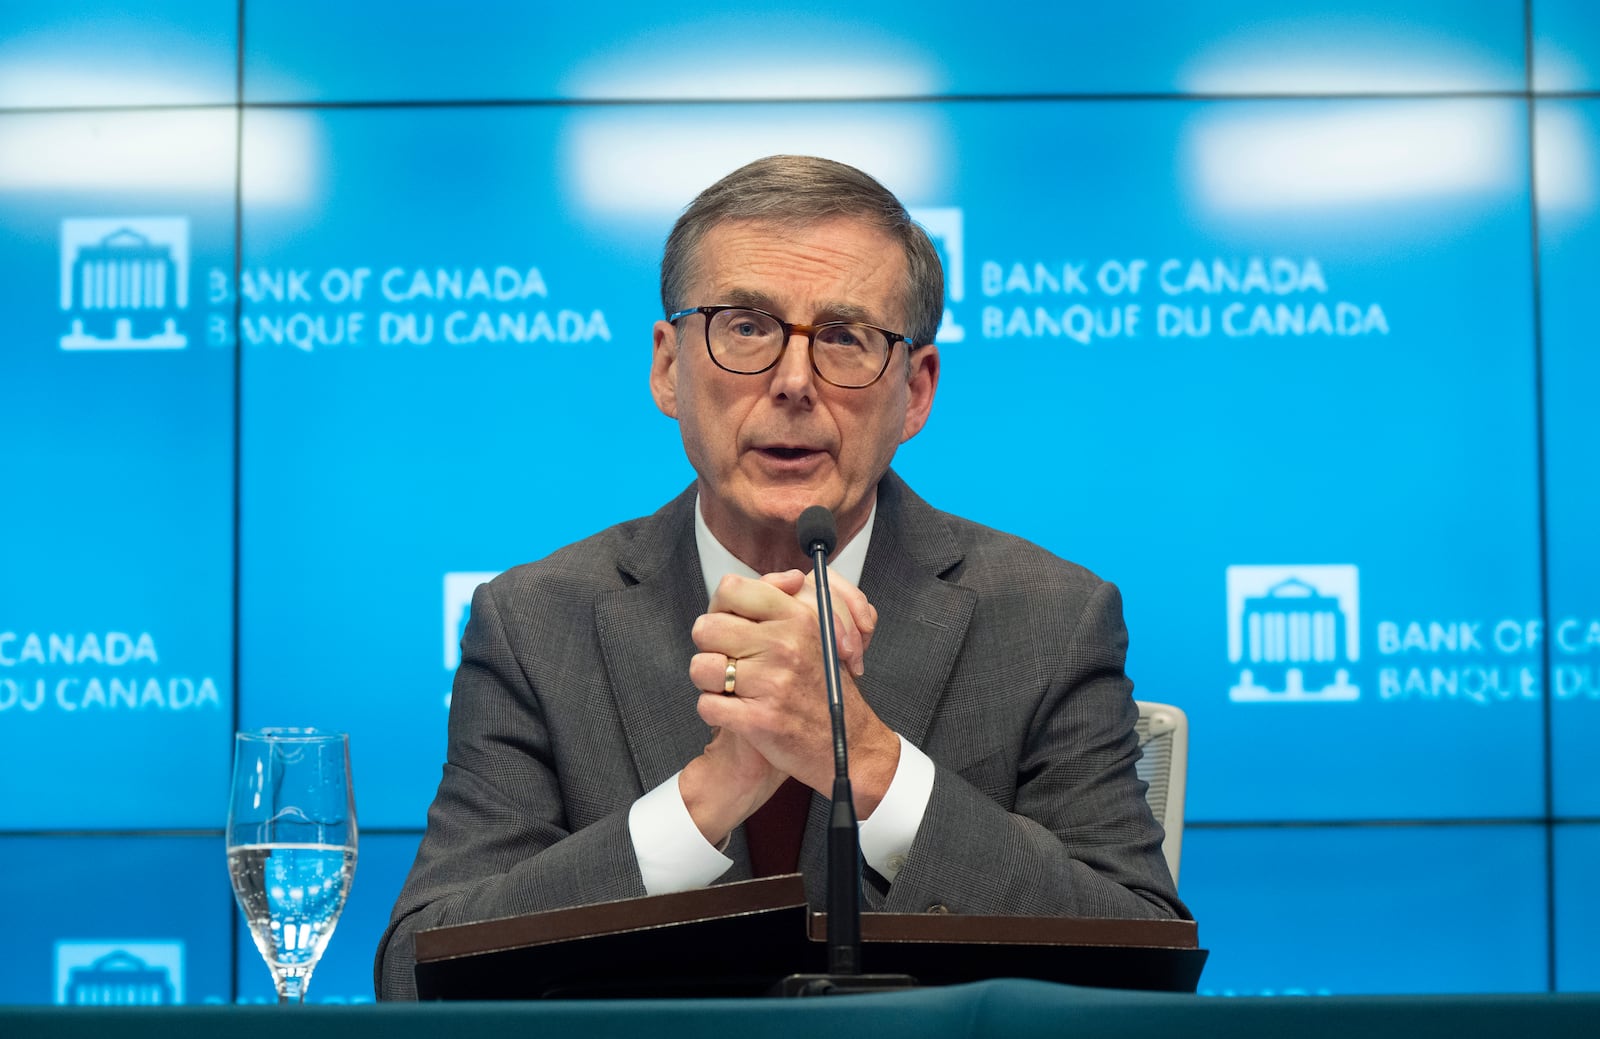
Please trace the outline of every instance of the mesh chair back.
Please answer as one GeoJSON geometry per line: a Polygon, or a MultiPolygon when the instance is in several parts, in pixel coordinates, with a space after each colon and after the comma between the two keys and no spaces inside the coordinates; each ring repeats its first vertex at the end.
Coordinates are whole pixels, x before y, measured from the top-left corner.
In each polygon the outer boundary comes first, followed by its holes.
{"type": "Polygon", "coordinates": [[[1138,777],[1147,783],[1146,797],[1153,815],[1165,831],[1163,850],[1175,884],[1178,879],[1182,840],[1187,761],[1188,727],[1187,717],[1181,709],[1167,704],[1136,701],[1140,714],[1136,729],[1143,754],[1136,767],[1138,777]]]}

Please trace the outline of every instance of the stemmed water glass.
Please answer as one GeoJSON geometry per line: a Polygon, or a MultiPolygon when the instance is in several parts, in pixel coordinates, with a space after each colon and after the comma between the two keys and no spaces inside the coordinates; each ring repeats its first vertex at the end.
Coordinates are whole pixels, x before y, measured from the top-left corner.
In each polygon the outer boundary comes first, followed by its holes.
{"type": "Polygon", "coordinates": [[[357,858],[357,825],[350,773],[347,734],[305,729],[280,728],[237,733],[226,842],[229,871],[236,899],[247,920],[253,940],[270,969],[280,1003],[302,1002],[311,976],[335,928],[350,889],[357,858]]]}

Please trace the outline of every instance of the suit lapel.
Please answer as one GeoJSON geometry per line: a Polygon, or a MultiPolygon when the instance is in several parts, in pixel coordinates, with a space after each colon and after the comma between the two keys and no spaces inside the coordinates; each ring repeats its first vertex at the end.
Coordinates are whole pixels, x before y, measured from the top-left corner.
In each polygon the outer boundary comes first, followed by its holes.
{"type": "Polygon", "coordinates": [[[857,681],[864,697],[886,724],[914,744],[922,743],[964,639],[978,598],[973,590],[940,579],[962,560],[962,551],[940,516],[911,492],[891,471],[882,479],[878,516],[862,576],[861,589],[880,610],[880,619],[866,657],[866,674],[857,681]]]}
{"type": "Polygon", "coordinates": [[[693,534],[694,491],[692,487],[647,520],[630,548],[617,561],[625,579],[638,582],[599,597],[595,607],[596,627],[608,678],[643,790],[648,791],[682,768],[709,741],[709,729],[696,713],[697,691],[687,674],[688,659],[696,651],[689,634],[693,622],[706,608],[704,584],[693,534]]]}

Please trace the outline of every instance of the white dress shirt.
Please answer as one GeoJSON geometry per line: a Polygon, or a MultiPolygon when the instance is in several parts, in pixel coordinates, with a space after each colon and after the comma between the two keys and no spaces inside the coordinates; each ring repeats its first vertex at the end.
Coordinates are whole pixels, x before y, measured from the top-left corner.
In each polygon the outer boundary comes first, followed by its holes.
{"type": "MultiPolygon", "coordinates": [[[[705,840],[690,815],[678,789],[678,773],[635,801],[629,812],[629,829],[647,894],[658,894],[704,887],[717,880],[734,862],[705,840]]],[[[872,815],[858,824],[862,853],[866,863],[891,883],[905,862],[932,793],[934,770],[933,761],[901,736],[898,766],[887,791],[872,815]]],[[[696,543],[709,600],[722,576],[731,573],[757,579],[760,575],[731,554],[711,533],[696,502],[695,514],[696,543]]],[[[829,567],[830,574],[858,586],[876,515],[875,504],[863,529],[837,550],[829,567]]]]}

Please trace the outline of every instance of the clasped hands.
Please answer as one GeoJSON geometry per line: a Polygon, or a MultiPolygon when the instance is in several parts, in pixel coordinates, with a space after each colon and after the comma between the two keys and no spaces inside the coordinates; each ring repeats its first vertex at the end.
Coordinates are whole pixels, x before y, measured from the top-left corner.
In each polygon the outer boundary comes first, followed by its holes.
{"type": "MultiPolygon", "coordinates": [[[[813,576],[794,569],[756,579],[728,575],[718,585],[705,614],[698,618],[691,633],[698,651],[690,660],[689,675],[701,693],[697,712],[714,732],[704,752],[680,772],[679,791],[700,832],[715,846],[761,806],[790,775],[815,790],[831,794],[834,761],[813,576]],[[737,662],[734,695],[724,694],[729,661],[737,662]]],[[[878,621],[877,612],[857,588],[837,576],[829,579],[857,818],[866,819],[886,792],[898,764],[899,740],[862,699],[853,678],[864,673],[864,655],[878,621]]]]}

